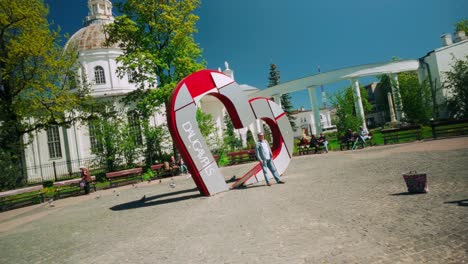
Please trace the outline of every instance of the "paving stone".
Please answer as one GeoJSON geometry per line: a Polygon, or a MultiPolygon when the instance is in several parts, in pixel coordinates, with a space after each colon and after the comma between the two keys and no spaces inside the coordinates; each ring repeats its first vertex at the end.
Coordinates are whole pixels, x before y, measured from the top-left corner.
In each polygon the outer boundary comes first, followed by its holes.
{"type": "MultiPolygon", "coordinates": [[[[177,187],[170,189],[169,180],[148,184],[140,184],[139,188],[119,187],[115,194],[112,190],[100,191],[100,199],[94,194],[55,201],[55,207],[40,205],[0,213],[0,263],[232,263],[468,263],[468,209],[457,202],[468,198],[468,137],[386,146],[372,147],[361,150],[295,157],[283,177],[287,184],[268,187],[261,184],[223,193],[207,198],[199,196],[192,180],[184,176],[174,178],[177,187]],[[402,173],[413,170],[427,172],[430,190],[428,194],[407,195],[402,173]],[[147,200],[139,201],[144,194],[147,200]]],[[[254,163],[222,168],[226,179],[247,172],[254,163]]]]}

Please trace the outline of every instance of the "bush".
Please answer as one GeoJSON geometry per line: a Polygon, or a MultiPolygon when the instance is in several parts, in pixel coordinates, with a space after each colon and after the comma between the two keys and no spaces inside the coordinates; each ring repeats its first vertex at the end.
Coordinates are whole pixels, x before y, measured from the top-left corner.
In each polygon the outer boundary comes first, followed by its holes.
{"type": "Polygon", "coordinates": [[[96,181],[99,182],[103,182],[107,181],[107,178],[105,176],[106,172],[103,170],[97,172],[96,171],[90,174],[96,176],[96,181]]]}
{"type": "Polygon", "coordinates": [[[51,187],[52,187],[54,182],[52,180],[48,180],[43,182],[43,186],[44,188],[51,187]]]}
{"type": "Polygon", "coordinates": [[[143,180],[145,181],[149,181],[155,176],[154,172],[150,169],[146,171],[143,175],[143,180]]]}
{"type": "Polygon", "coordinates": [[[218,166],[223,167],[230,164],[230,160],[225,151],[221,151],[219,154],[218,162],[218,166]]]}
{"type": "Polygon", "coordinates": [[[50,198],[54,197],[55,193],[55,188],[52,186],[48,186],[50,187],[44,187],[43,192],[44,190],[44,194],[46,198],[50,198]]]}

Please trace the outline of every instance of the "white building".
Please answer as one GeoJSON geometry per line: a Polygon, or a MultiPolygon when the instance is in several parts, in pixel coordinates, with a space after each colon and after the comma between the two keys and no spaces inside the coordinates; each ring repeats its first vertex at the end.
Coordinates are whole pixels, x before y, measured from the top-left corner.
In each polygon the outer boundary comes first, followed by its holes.
{"type": "Polygon", "coordinates": [[[446,89],[442,89],[445,78],[445,72],[451,71],[455,59],[461,60],[468,56],[468,40],[464,31],[458,31],[454,40],[450,34],[445,34],[441,36],[443,46],[427,53],[424,57],[420,58],[420,62],[419,76],[420,80],[424,80],[428,79],[432,88],[436,95],[435,100],[438,107],[438,118],[448,118],[448,113],[446,103],[448,98],[451,96],[450,92],[446,89]]]}
{"type": "MultiPolygon", "coordinates": [[[[77,49],[79,66],[78,74],[83,83],[90,83],[90,95],[101,100],[111,101],[116,105],[123,107],[118,101],[126,94],[137,89],[130,75],[121,78],[117,77],[116,71],[118,66],[116,58],[124,53],[116,45],[110,46],[105,46],[104,25],[110,23],[115,19],[112,15],[112,3],[108,0],[88,0],[89,13],[85,20],[84,26],[69,39],[65,47],[77,49]]],[[[70,175],[78,172],[81,165],[88,165],[92,160],[94,156],[91,152],[91,146],[96,143],[88,125],[76,123],[69,127],[52,127],[44,131],[37,132],[33,135],[31,144],[27,146],[25,152],[28,182],[32,182],[50,179],[50,174],[59,178],[65,175],[70,175]]],[[[159,125],[166,122],[163,114],[156,113],[150,122],[159,125]]],[[[139,125],[131,114],[128,115],[129,121],[139,125]]],[[[25,141],[29,142],[27,136],[25,141]]]]}
{"type": "MultiPolygon", "coordinates": [[[[315,130],[314,119],[314,114],[313,110],[306,110],[302,108],[292,113],[293,115],[296,119],[295,118],[295,122],[297,129],[294,133],[294,138],[300,138],[304,135],[309,136],[313,134],[317,135],[319,133],[315,130]]],[[[325,133],[330,132],[336,131],[336,126],[332,124],[332,120],[334,113],[335,109],[324,108],[319,110],[320,122],[321,131],[325,133]]]]}
{"type": "MultiPolygon", "coordinates": [[[[105,40],[104,25],[114,22],[112,11],[112,3],[108,0],[88,0],[89,15],[85,18],[84,27],[72,35],[64,48],[68,49],[72,48],[77,50],[79,67],[78,74],[83,83],[90,85],[90,95],[99,100],[111,101],[118,107],[124,109],[125,118],[139,128],[138,117],[131,115],[131,109],[125,108],[119,101],[122,97],[138,88],[133,82],[130,73],[120,78],[115,74],[118,67],[117,57],[123,54],[117,45],[105,46],[105,40]]],[[[25,150],[25,161],[27,177],[29,182],[36,182],[78,174],[80,165],[91,166],[95,157],[91,150],[97,142],[93,134],[93,128],[85,124],[76,123],[69,127],[52,127],[44,131],[37,131],[32,138],[25,137],[25,142],[32,141],[25,150]]],[[[226,110],[218,99],[208,96],[202,99],[200,106],[204,112],[212,114],[218,129],[218,137],[221,137],[224,126],[224,117],[226,110]]],[[[261,124],[259,120],[257,123],[245,128],[236,131],[238,136],[246,143],[247,130],[251,130],[254,135],[261,130],[261,124]]],[[[150,124],[158,126],[166,124],[165,109],[161,109],[150,120],[150,124]]],[[[239,85],[247,93],[255,92],[259,89],[246,85],[239,85]]],[[[226,62],[224,73],[234,79],[234,73],[226,62]]],[[[141,145],[145,138],[140,138],[141,145]]]]}

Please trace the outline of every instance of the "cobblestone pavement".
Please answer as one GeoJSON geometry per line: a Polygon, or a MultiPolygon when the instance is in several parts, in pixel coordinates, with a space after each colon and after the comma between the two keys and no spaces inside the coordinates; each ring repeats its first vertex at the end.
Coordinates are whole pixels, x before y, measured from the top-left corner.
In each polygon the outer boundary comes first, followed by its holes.
{"type": "MultiPolygon", "coordinates": [[[[400,263],[467,263],[468,257],[468,137],[368,148],[361,150],[295,157],[283,177],[287,184],[268,187],[262,184],[227,192],[208,198],[199,196],[191,179],[185,176],[174,177],[175,188],[170,187],[171,179],[152,184],[142,183],[136,187],[123,187],[112,190],[99,191],[90,195],[56,201],[54,208],[44,204],[10,211],[0,214],[0,263],[400,263]],[[411,170],[427,172],[430,192],[426,194],[408,195],[401,174],[411,170]],[[147,198],[140,202],[144,194],[147,198]]],[[[226,178],[248,170],[252,164],[223,168],[226,178]]]]}

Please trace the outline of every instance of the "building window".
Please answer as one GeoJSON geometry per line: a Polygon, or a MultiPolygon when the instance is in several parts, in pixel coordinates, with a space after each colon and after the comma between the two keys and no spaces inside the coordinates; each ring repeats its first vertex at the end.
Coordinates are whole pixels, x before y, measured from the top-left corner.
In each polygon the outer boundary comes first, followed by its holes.
{"type": "Polygon", "coordinates": [[[89,136],[91,149],[92,152],[102,151],[102,145],[97,138],[97,135],[99,131],[99,128],[97,123],[90,122],[88,128],[89,132],[89,136]]]}
{"type": "Polygon", "coordinates": [[[140,118],[136,112],[129,112],[128,115],[128,120],[130,128],[130,132],[133,137],[134,135],[135,144],[139,146],[142,145],[143,145],[143,141],[142,134],[140,118]]]}
{"type": "Polygon", "coordinates": [[[60,158],[62,157],[60,139],[58,126],[52,126],[47,129],[47,136],[49,153],[49,157],[52,159],[60,158]]]}
{"type": "Polygon", "coordinates": [[[127,72],[128,78],[128,82],[130,83],[134,83],[135,81],[135,71],[131,70],[128,70],[127,72]]]}
{"type": "Polygon", "coordinates": [[[96,66],[94,69],[95,79],[95,83],[98,84],[105,84],[106,82],[105,78],[104,69],[100,66],[96,66]]]}

